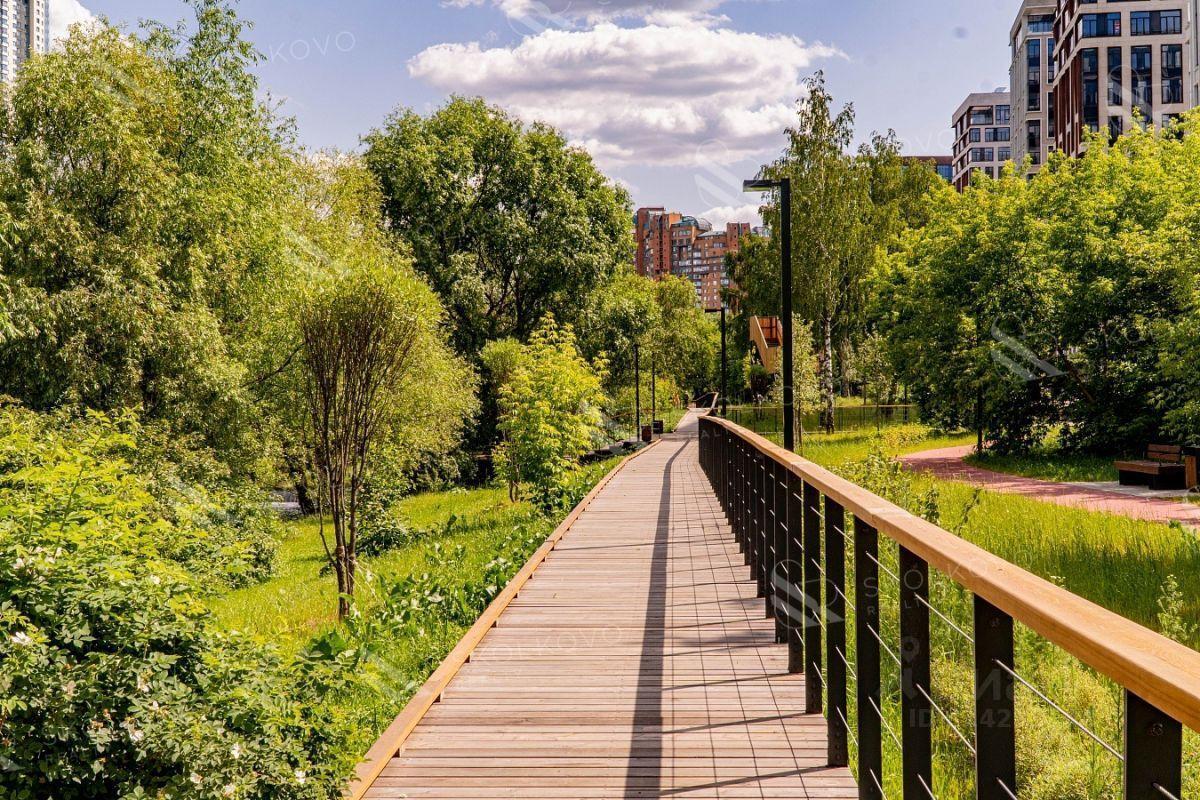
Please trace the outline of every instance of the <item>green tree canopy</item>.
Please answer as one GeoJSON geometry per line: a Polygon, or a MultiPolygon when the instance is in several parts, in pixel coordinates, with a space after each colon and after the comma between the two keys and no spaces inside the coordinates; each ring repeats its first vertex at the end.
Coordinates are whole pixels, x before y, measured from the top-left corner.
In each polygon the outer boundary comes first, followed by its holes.
{"type": "Polygon", "coordinates": [[[575,322],[583,299],[630,260],[632,245],[630,204],[627,194],[601,174],[585,151],[568,145],[560,133],[542,123],[527,125],[481,100],[456,98],[427,118],[407,109],[396,112],[383,127],[367,136],[366,162],[382,183],[386,216],[393,229],[411,245],[416,269],[429,280],[449,310],[458,352],[475,359],[487,342],[511,336],[524,342],[549,312],[566,322],[575,322]]]}

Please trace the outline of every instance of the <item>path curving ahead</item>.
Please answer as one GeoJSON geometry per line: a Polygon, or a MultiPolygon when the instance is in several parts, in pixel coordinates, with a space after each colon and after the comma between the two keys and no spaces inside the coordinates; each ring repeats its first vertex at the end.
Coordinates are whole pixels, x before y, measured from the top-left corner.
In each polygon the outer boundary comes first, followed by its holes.
{"type": "Polygon", "coordinates": [[[904,456],[900,461],[909,469],[930,474],[938,478],[963,482],[983,487],[996,492],[1019,495],[1046,502],[1154,522],[1177,522],[1200,528],[1200,506],[1167,500],[1135,496],[1115,491],[1109,491],[1089,485],[1046,481],[996,472],[971,465],[963,461],[976,450],[973,445],[937,449],[904,456]]]}
{"type": "Polygon", "coordinates": [[[775,644],[774,630],[715,497],[698,464],[697,417],[693,411],[681,424],[680,431],[627,463],[589,505],[449,685],[366,793],[367,798],[818,798],[848,800],[859,796],[848,770],[826,768],[825,719],[804,714],[804,679],[787,673],[787,648],[775,644]]]}

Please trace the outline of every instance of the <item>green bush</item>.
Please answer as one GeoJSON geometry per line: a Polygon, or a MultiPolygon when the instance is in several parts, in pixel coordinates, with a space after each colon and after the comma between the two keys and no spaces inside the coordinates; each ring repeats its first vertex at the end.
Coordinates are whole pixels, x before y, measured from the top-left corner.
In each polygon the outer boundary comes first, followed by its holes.
{"type": "Polygon", "coordinates": [[[189,529],[159,514],[160,503],[149,490],[149,482],[116,454],[136,446],[126,424],[95,416],[79,423],[64,423],[65,436],[43,417],[9,408],[0,417],[0,643],[0,798],[99,798],[156,796],[182,798],[328,798],[336,796],[350,767],[344,755],[345,728],[321,699],[342,686],[335,673],[318,664],[288,662],[274,651],[221,631],[202,603],[197,579],[172,559],[206,536],[205,528],[189,529]],[[87,430],[82,444],[71,437],[87,430]]]}
{"type": "Polygon", "coordinates": [[[263,492],[229,477],[226,469],[209,451],[174,440],[162,431],[143,427],[132,414],[116,417],[65,410],[51,414],[37,414],[16,406],[0,406],[0,504],[35,514],[69,513],[82,518],[107,516],[135,527],[149,520],[144,533],[155,540],[158,555],[182,565],[206,588],[238,587],[263,580],[272,573],[280,528],[263,492]],[[62,483],[72,476],[66,492],[62,483]]]}

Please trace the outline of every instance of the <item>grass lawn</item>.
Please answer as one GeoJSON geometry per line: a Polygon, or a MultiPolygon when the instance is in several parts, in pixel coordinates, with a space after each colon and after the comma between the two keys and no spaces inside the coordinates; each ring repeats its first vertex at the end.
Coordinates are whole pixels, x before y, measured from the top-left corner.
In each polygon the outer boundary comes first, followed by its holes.
{"type": "Polygon", "coordinates": [[[965,462],[984,469],[1020,476],[1059,482],[1100,482],[1115,481],[1119,478],[1114,463],[1117,457],[1067,453],[1052,449],[1038,449],[1026,454],[1009,455],[989,454],[971,454],[965,462]]]}
{"type": "MultiPolygon", "coordinates": [[[[305,645],[312,637],[336,624],[336,580],[331,573],[320,574],[326,560],[316,519],[303,519],[290,523],[278,557],[276,575],[269,581],[215,598],[211,608],[230,629],[263,636],[279,644],[293,647],[305,645]]],[[[462,544],[466,549],[467,560],[459,565],[463,576],[480,573],[495,554],[488,545],[515,526],[532,523],[545,527],[548,536],[557,523],[540,519],[526,503],[510,504],[506,489],[490,489],[460,490],[416,496],[402,502],[402,513],[412,528],[435,531],[428,539],[375,559],[364,559],[361,565],[364,578],[360,601],[369,609],[372,603],[371,575],[396,577],[428,571],[435,543],[448,550],[462,544]],[[446,530],[446,523],[454,516],[456,523],[446,530]]]]}

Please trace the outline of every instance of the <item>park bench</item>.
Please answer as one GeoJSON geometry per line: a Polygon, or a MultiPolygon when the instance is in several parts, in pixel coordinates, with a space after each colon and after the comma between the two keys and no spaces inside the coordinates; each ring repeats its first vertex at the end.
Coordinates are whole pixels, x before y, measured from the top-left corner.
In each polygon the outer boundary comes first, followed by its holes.
{"type": "Polygon", "coordinates": [[[1186,488],[1186,472],[1184,451],[1182,447],[1170,445],[1149,445],[1145,459],[1136,461],[1118,461],[1115,465],[1118,471],[1120,484],[1124,486],[1148,485],[1153,490],[1181,489],[1186,488]]]}

